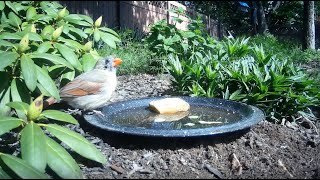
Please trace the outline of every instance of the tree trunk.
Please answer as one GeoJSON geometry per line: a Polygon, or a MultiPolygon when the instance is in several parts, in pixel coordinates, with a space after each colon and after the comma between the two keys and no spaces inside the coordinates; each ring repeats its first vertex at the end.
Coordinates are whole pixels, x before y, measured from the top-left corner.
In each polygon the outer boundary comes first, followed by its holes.
{"type": "Polygon", "coordinates": [[[251,16],[250,16],[252,28],[252,34],[255,35],[257,34],[257,23],[258,25],[257,16],[257,11],[256,2],[253,1],[251,4],[252,8],[251,9],[251,16]]]}
{"type": "Polygon", "coordinates": [[[315,32],[314,15],[314,1],[304,1],[304,34],[305,32],[304,38],[305,36],[303,47],[305,49],[309,48],[311,49],[315,49],[315,32]]]}
{"type": "Polygon", "coordinates": [[[263,34],[267,32],[268,27],[266,21],[264,10],[262,3],[262,1],[257,1],[257,12],[258,28],[258,33],[263,34]]]}

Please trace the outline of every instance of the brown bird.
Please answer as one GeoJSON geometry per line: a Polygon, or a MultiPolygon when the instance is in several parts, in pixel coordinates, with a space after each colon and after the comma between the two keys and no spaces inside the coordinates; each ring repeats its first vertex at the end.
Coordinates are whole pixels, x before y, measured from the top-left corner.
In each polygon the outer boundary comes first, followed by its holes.
{"type": "MultiPolygon", "coordinates": [[[[60,89],[60,97],[62,101],[65,101],[74,108],[85,110],[91,110],[95,112],[100,112],[95,110],[96,109],[101,107],[107,103],[111,97],[112,93],[116,90],[117,82],[116,72],[117,68],[122,62],[121,58],[116,58],[113,56],[109,56],[109,57],[99,60],[96,64],[93,70],[84,73],[78,76],[73,80],[68,83],[60,89]]],[[[46,100],[44,105],[47,106],[52,104],[57,101],[51,97],[46,100]]]]}

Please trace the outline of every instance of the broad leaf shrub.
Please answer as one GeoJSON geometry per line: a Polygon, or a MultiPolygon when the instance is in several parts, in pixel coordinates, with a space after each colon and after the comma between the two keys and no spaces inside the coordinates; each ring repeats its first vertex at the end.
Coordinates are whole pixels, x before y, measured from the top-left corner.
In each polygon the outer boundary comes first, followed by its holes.
{"type": "Polygon", "coordinates": [[[150,35],[145,38],[144,41],[148,46],[151,51],[158,56],[167,55],[172,53],[178,55],[181,57],[190,57],[197,56],[202,57],[205,53],[205,52],[214,47],[213,45],[216,41],[207,34],[204,30],[204,26],[200,18],[194,19],[187,16],[184,11],[180,7],[176,10],[170,10],[178,15],[178,17],[173,18],[175,24],[168,24],[165,20],[161,20],[152,25],[150,29],[150,35]],[[182,21],[179,17],[182,15],[188,17],[189,22],[188,29],[187,31],[178,29],[176,26],[177,23],[181,23],[182,21]]]}
{"type": "MultiPolygon", "coordinates": [[[[20,136],[19,136],[21,152],[21,157],[27,166],[28,165],[37,170],[36,172],[40,172],[44,175],[47,165],[58,175],[62,178],[83,178],[83,175],[79,166],[70,154],[58,143],[51,137],[53,136],[65,144],[78,154],[89,159],[105,164],[106,160],[102,153],[91,143],[79,134],[59,125],[50,122],[53,120],[67,123],[78,124],[77,120],[70,115],[66,113],[55,110],[43,110],[43,95],[41,95],[33,101],[30,105],[26,103],[16,101],[8,103],[7,106],[23,112],[26,118],[19,118],[7,116],[2,116],[0,119],[0,136],[14,129],[18,129],[20,136]]],[[[0,156],[6,165],[7,165],[18,175],[25,173],[30,170],[24,168],[19,169],[16,161],[18,160],[13,159],[5,161],[1,153],[0,156]]]]}
{"type": "MultiPolygon", "coordinates": [[[[0,78],[0,136],[14,129],[20,132],[19,136],[21,151],[21,159],[0,152],[1,162],[11,169],[17,175],[22,178],[46,178],[45,171],[47,165],[58,175],[62,178],[84,178],[77,163],[63,147],[51,137],[55,138],[64,143],[74,151],[84,157],[105,164],[107,159],[93,145],[80,135],[48,120],[55,120],[75,124],[79,124],[73,117],[65,113],[53,110],[42,110],[43,96],[50,96],[60,99],[58,89],[76,76],[93,68],[100,56],[96,50],[99,42],[103,42],[113,48],[120,42],[119,35],[111,29],[101,26],[102,16],[94,21],[88,16],[77,14],[69,14],[68,10],[56,2],[42,1],[23,1],[19,2],[5,1],[0,1],[0,78]],[[33,97],[38,97],[33,101],[33,97]]],[[[0,176],[8,177],[3,173],[3,168],[0,168],[0,176]]]]}
{"type": "MultiPolygon", "coordinates": [[[[213,39],[207,44],[200,43],[197,48],[194,48],[193,39],[189,38],[187,42],[192,42],[182,51],[182,41],[168,45],[166,39],[174,35],[181,36],[176,33],[183,34],[181,30],[177,30],[174,26],[168,25],[163,22],[159,22],[152,26],[153,30],[148,38],[150,44],[150,48],[157,54],[167,54],[168,58],[164,65],[165,69],[173,76],[173,84],[177,92],[185,95],[221,98],[242,102],[256,106],[264,110],[268,120],[276,122],[283,122],[283,120],[294,120],[298,114],[303,115],[313,113],[308,111],[308,107],[312,105],[319,105],[319,85],[313,78],[309,76],[300,68],[294,65],[291,59],[279,58],[271,54],[266,53],[262,45],[248,45],[249,38],[227,38],[220,42],[213,39]],[[174,34],[169,33],[174,31],[174,34]],[[165,40],[163,37],[165,33],[165,40]]],[[[183,31],[185,33],[190,31],[183,31]]]]}
{"type": "MultiPolygon", "coordinates": [[[[93,68],[96,62],[100,57],[96,50],[97,42],[102,41],[111,47],[116,49],[116,43],[120,41],[118,34],[109,28],[101,26],[102,16],[94,21],[88,16],[79,14],[69,14],[68,10],[56,2],[42,1],[24,1],[18,2],[4,1],[0,1],[1,24],[0,25],[0,73],[1,81],[0,90],[0,115],[7,115],[11,109],[4,105],[11,101],[21,101],[26,103],[30,103],[31,97],[36,97],[41,94],[59,99],[58,89],[76,76],[93,68]]],[[[19,117],[24,115],[21,111],[18,111],[19,117]]]]}

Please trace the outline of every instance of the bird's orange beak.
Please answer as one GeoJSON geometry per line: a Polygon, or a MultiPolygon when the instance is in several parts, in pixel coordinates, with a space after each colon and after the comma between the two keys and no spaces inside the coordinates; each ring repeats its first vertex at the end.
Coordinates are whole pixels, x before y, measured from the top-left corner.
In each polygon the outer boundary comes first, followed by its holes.
{"type": "Polygon", "coordinates": [[[122,64],[122,60],[119,58],[115,58],[112,64],[113,67],[118,66],[121,64],[122,64]]]}

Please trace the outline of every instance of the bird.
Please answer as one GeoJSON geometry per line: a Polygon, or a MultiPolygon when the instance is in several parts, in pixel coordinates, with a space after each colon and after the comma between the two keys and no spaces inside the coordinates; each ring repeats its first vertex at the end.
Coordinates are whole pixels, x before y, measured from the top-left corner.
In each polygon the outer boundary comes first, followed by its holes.
{"type": "MultiPolygon", "coordinates": [[[[122,64],[122,60],[113,56],[109,56],[98,60],[94,68],[87,72],[81,74],[61,88],[59,93],[61,100],[66,102],[72,107],[77,109],[81,109],[85,111],[90,110],[94,112],[98,113],[102,115],[101,112],[96,110],[97,109],[105,105],[110,99],[117,86],[117,78],[116,73],[118,66],[122,64]]],[[[57,102],[56,98],[50,97],[44,101],[44,106],[46,107],[57,102]]]]}

